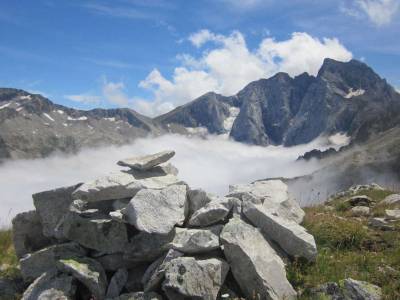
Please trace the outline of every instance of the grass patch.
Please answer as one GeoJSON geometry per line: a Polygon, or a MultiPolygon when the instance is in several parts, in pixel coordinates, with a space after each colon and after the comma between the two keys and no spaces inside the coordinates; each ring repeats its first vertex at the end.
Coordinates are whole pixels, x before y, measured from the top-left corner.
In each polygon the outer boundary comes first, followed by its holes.
{"type": "MultiPolygon", "coordinates": [[[[310,290],[323,283],[332,282],[340,283],[343,279],[350,278],[369,282],[382,287],[383,299],[389,300],[400,299],[400,224],[396,224],[397,230],[386,232],[367,228],[368,218],[350,218],[349,210],[339,203],[350,197],[336,198],[328,203],[335,209],[329,210],[322,205],[304,209],[306,213],[303,225],[315,238],[318,249],[318,256],[315,263],[308,263],[302,260],[298,260],[289,265],[287,269],[288,279],[298,291],[302,293],[301,299],[311,299],[310,290]]],[[[367,195],[378,203],[393,192],[377,190],[363,190],[354,195],[367,195]]],[[[379,204],[371,209],[372,216],[383,216],[384,210],[391,207],[379,204]]]]}
{"type": "Polygon", "coordinates": [[[19,271],[17,267],[18,266],[18,262],[13,245],[12,236],[12,230],[4,230],[0,229],[0,277],[14,277],[18,275],[19,271]]]}
{"type": "Polygon", "coordinates": [[[360,249],[362,244],[368,237],[368,231],[360,221],[345,219],[342,217],[327,213],[308,213],[305,218],[303,225],[315,237],[317,244],[321,247],[328,247],[332,249],[360,249]]]}

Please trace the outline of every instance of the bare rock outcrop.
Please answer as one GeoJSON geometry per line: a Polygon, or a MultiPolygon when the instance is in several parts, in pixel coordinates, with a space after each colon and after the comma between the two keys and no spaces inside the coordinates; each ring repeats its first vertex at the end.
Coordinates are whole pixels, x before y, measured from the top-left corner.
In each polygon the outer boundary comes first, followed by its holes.
{"type": "Polygon", "coordinates": [[[263,299],[295,299],[296,292],[286,278],[285,263],[289,263],[287,257],[304,257],[313,261],[317,253],[313,237],[299,224],[303,220],[304,213],[297,203],[288,196],[286,184],[278,180],[266,180],[248,184],[233,186],[228,196],[217,196],[200,189],[194,190],[178,179],[176,167],[165,163],[175,154],[172,150],[145,156],[135,157],[119,161],[119,165],[129,168],[85,183],[43,192],[33,195],[36,210],[17,215],[13,221],[14,243],[27,289],[22,299],[104,299],[125,300],[129,299],[156,300],[203,299],[208,300],[225,299],[227,294],[236,297],[252,297],[256,295],[263,299]],[[230,290],[231,285],[237,287],[234,291],[230,290]]]}

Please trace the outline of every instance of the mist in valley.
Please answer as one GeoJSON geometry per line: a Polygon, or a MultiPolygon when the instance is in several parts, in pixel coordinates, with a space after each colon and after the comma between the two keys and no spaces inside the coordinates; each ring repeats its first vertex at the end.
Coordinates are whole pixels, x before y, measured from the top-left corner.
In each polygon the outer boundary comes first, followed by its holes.
{"type": "Polygon", "coordinates": [[[132,156],[149,154],[168,149],[176,150],[176,155],[171,161],[179,170],[179,178],[185,181],[193,188],[200,187],[210,192],[223,195],[228,192],[229,184],[246,183],[259,179],[274,177],[293,177],[311,173],[319,168],[317,161],[305,162],[296,162],[297,157],[314,148],[323,149],[327,146],[324,140],[318,139],[308,144],[287,148],[280,146],[271,146],[267,147],[251,146],[225,139],[221,137],[211,136],[206,139],[176,135],[166,135],[159,137],[138,139],[134,143],[120,147],[114,146],[83,150],[75,155],[56,154],[50,157],[42,159],[9,161],[0,166],[0,173],[1,225],[8,226],[16,214],[33,208],[31,195],[37,192],[78,183],[98,177],[123,168],[115,164],[118,160],[132,156]]]}

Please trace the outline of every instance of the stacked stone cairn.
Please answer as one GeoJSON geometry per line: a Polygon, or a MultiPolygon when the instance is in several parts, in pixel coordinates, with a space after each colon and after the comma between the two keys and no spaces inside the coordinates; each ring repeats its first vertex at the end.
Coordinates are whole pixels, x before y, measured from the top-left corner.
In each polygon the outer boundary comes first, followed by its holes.
{"type": "Polygon", "coordinates": [[[117,163],[125,169],[88,182],[39,193],[33,195],[35,210],[17,215],[13,221],[14,240],[16,252],[20,260],[21,273],[27,286],[22,299],[28,300],[47,299],[112,299],[116,300],[139,299],[168,299],[172,300],[189,299],[296,299],[296,292],[287,279],[285,265],[295,258],[302,258],[312,262],[316,259],[317,251],[314,239],[300,224],[305,214],[294,199],[289,198],[286,185],[281,180],[265,180],[247,184],[230,186],[230,193],[225,198],[212,195],[200,189],[192,189],[177,177],[178,170],[167,162],[175,153],[170,150],[151,155],[126,159],[117,163]]]}

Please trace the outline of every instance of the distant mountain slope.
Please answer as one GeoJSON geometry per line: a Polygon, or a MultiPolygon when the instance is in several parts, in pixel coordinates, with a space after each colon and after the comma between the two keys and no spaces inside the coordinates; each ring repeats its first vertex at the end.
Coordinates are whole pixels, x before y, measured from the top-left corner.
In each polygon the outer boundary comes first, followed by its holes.
{"type": "Polygon", "coordinates": [[[210,134],[223,134],[230,130],[232,124],[227,120],[237,107],[237,110],[240,105],[237,96],[227,97],[211,92],[210,92],[196,99],[165,114],[155,118],[155,121],[159,122],[166,127],[177,126],[177,125],[182,127],[183,132],[188,129],[190,133],[192,128],[206,128],[210,134]]]}
{"type": "Polygon", "coordinates": [[[400,102],[400,95],[383,79],[364,63],[354,60],[347,62],[340,62],[326,58],[316,78],[305,73],[293,78],[285,73],[279,73],[268,79],[263,79],[252,82],[237,94],[231,97],[225,97],[212,93],[207,94],[158,118],[166,126],[180,125],[187,128],[204,127],[211,133],[227,133],[235,140],[251,144],[262,145],[281,145],[290,146],[309,142],[322,135],[329,136],[340,133],[350,135],[352,140],[359,141],[366,140],[373,132],[381,132],[399,124],[400,102]],[[224,124],[228,119],[232,126],[225,128],[224,124]]]}
{"type": "Polygon", "coordinates": [[[113,144],[118,145],[126,143],[138,137],[142,137],[151,134],[160,134],[164,131],[150,119],[130,109],[96,109],[88,111],[76,110],[55,104],[40,95],[31,94],[21,90],[13,89],[0,89],[0,161],[9,158],[13,159],[20,158],[31,158],[44,157],[55,151],[60,151],[68,153],[75,152],[84,147],[90,147],[113,144]]]}
{"type": "Polygon", "coordinates": [[[323,136],[340,139],[339,144],[366,142],[372,135],[400,126],[400,95],[383,79],[364,63],[354,60],[347,62],[340,62],[326,58],[317,76],[311,76],[305,73],[293,78],[284,72],[267,79],[262,79],[250,83],[234,96],[224,96],[210,92],[163,115],[150,119],[130,109],[96,109],[88,111],[77,110],[58,105],[41,96],[14,89],[0,89],[0,161],[9,158],[27,158],[44,157],[55,151],[74,152],[84,147],[114,144],[119,145],[150,134],[158,135],[168,132],[199,135],[213,134],[222,135],[244,143],[259,145],[280,145],[291,146],[310,142],[318,137],[323,136]]]}
{"type": "Polygon", "coordinates": [[[328,155],[320,160],[321,168],[310,175],[303,176],[286,180],[292,194],[296,195],[298,200],[304,204],[318,203],[330,196],[340,191],[347,190],[351,185],[377,183],[389,189],[400,190],[400,126],[399,126],[378,134],[372,134],[368,141],[356,145],[352,147],[346,147],[346,149],[334,155],[328,155]]]}

